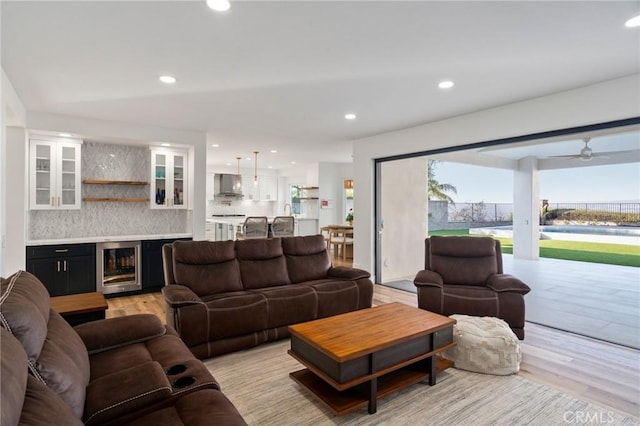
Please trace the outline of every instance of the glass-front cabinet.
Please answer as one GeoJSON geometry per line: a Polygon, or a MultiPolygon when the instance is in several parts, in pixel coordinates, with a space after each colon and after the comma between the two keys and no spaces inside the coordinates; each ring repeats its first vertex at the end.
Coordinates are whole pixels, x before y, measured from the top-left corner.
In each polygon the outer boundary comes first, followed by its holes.
{"type": "Polygon", "coordinates": [[[187,203],[186,197],[188,192],[187,171],[188,157],[186,152],[162,149],[152,149],[151,169],[151,208],[158,209],[163,208],[176,209],[187,208],[187,203]]]}
{"type": "Polygon", "coordinates": [[[81,195],[80,188],[81,174],[80,167],[81,141],[67,139],[63,140],[46,140],[30,139],[30,184],[30,209],[35,210],[60,209],[81,209],[81,195]]]}

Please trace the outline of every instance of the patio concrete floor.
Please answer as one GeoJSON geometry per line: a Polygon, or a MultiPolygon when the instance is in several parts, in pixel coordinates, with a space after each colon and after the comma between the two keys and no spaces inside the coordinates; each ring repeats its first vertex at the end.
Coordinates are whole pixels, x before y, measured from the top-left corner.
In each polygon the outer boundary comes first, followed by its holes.
{"type": "Polygon", "coordinates": [[[532,292],[525,296],[526,310],[525,317],[528,321],[622,345],[640,349],[640,268],[632,267],[544,258],[537,260],[514,259],[512,255],[503,254],[503,263],[505,272],[520,278],[532,288],[532,292]]]}
{"type": "MultiPolygon", "coordinates": [[[[531,292],[525,296],[526,310],[525,317],[527,321],[559,329],[634,348],[640,349],[640,268],[543,258],[536,260],[514,259],[513,255],[503,254],[504,271],[519,278],[531,287],[531,292]]],[[[383,284],[402,290],[416,292],[412,279],[383,284]]]]}

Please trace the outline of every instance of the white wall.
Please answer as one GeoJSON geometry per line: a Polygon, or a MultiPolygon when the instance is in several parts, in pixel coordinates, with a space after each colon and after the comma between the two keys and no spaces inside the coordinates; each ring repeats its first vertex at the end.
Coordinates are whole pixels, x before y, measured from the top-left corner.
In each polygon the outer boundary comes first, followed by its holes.
{"type": "Polygon", "coordinates": [[[418,270],[423,269],[424,263],[424,251],[415,248],[424,246],[424,240],[427,234],[427,160],[423,157],[403,160],[387,162],[382,165],[382,217],[384,225],[382,235],[382,273],[381,282],[389,282],[413,277],[418,270]]]}
{"type": "MultiPolygon", "coordinates": [[[[354,141],[354,184],[358,189],[354,210],[358,212],[358,220],[354,223],[355,238],[358,243],[354,248],[354,266],[373,272],[374,268],[374,159],[450,146],[456,146],[473,143],[604,122],[640,116],[640,73],[630,76],[585,87],[486,110],[385,134],[354,141]]],[[[416,246],[416,250],[425,250],[416,246]]]]}
{"type": "Polygon", "coordinates": [[[336,163],[319,163],[319,196],[320,200],[330,200],[330,208],[320,208],[319,213],[319,227],[335,224],[342,224],[346,223],[344,211],[345,199],[343,180],[352,178],[352,164],[336,163]]]}
{"type": "Polygon", "coordinates": [[[26,235],[25,228],[19,226],[24,223],[26,206],[19,200],[24,198],[26,191],[26,176],[19,170],[26,167],[26,148],[25,141],[19,137],[19,132],[24,133],[24,126],[26,122],[26,110],[10,81],[2,68],[0,82],[0,275],[7,275],[25,267],[25,250],[24,246],[26,235]]]}

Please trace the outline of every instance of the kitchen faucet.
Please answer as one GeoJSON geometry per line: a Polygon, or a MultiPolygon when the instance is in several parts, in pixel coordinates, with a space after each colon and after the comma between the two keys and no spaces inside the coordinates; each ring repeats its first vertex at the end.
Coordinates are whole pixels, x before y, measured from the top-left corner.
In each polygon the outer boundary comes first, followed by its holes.
{"type": "Polygon", "coordinates": [[[284,206],[284,214],[287,216],[291,216],[291,211],[292,207],[291,204],[287,203],[284,206]],[[288,209],[288,215],[287,212],[287,207],[288,209]]]}

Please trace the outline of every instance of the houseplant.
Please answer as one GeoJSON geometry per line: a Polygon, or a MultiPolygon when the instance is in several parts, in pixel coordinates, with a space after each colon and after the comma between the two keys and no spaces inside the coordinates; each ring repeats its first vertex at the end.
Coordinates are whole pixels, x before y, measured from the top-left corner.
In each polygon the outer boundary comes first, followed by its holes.
{"type": "Polygon", "coordinates": [[[346,217],[346,220],[349,224],[351,227],[353,224],[353,219],[354,221],[353,212],[351,208],[346,217]]]}

